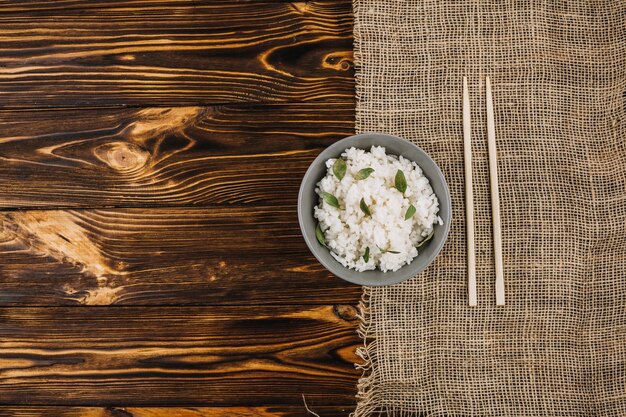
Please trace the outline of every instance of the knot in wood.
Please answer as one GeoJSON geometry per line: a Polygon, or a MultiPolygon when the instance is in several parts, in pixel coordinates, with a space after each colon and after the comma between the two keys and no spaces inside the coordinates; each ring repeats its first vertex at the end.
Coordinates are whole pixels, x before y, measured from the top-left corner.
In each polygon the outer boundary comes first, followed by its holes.
{"type": "Polygon", "coordinates": [[[353,321],[357,319],[358,315],[358,311],[354,306],[348,305],[333,305],[333,311],[335,315],[343,320],[348,321],[353,321]]]}
{"type": "Polygon", "coordinates": [[[149,152],[134,144],[125,142],[113,142],[99,146],[95,152],[97,157],[112,168],[118,171],[134,171],[143,168],[146,164],[149,158],[149,152]]]}
{"type": "Polygon", "coordinates": [[[353,66],[353,59],[352,52],[348,51],[339,51],[337,52],[333,52],[326,55],[324,57],[322,66],[325,68],[332,69],[338,71],[349,71],[353,66]]]}

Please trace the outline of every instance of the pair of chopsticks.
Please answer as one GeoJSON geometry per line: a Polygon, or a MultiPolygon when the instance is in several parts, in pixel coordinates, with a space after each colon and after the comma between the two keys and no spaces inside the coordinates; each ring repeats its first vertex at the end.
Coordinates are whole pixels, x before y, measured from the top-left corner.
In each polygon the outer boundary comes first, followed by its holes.
{"type": "MultiPolygon", "coordinates": [[[[497,170],[497,151],[495,137],[495,129],[492,90],[490,78],[486,77],[487,127],[487,134],[489,161],[494,247],[496,280],[495,284],[496,296],[496,305],[505,305],[504,275],[503,271],[501,227],[499,194],[497,170]]],[[[466,202],[468,266],[468,297],[470,306],[477,306],[476,278],[476,265],[474,235],[474,215],[472,169],[470,104],[467,81],[467,77],[463,77],[463,123],[466,202]]]]}

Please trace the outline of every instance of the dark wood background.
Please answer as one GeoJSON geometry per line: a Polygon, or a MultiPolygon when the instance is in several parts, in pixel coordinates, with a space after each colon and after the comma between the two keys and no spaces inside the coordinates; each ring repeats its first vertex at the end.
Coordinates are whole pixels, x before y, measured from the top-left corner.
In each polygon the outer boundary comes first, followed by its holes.
{"type": "Polygon", "coordinates": [[[304,416],[303,394],[310,408],[322,416],[345,416],[352,410],[359,372],[354,369],[359,288],[342,282],[325,271],[307,250],[297,224],[296,201],[299,182],[312,159],[333,141],[353,133],[354,105],[351,4],[349,0],[301,1],[189,0],[0,0],[0,416],[131,417],[304,416]]]}

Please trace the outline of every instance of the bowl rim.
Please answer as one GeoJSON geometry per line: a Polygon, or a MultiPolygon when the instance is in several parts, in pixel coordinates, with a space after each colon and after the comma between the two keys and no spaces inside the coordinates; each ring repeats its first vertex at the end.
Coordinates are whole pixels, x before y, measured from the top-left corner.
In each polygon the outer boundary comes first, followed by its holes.
{"type": "MultiPolygon", "coordinates": [[[[452,220],[452,212],[451,199],[449,187],[444,175],[439,166],[429,154],[413,142],[398,136],[376,132],[367,132],[343,138],[326,147],[310,164],[301,181],[299,189],[297,204],[298,219],[301,233],[310,251],[318,261],[332,274],[343,280],[354,284],[370,286],[387,286],[397,284],[412,278],[426,269],[440,253],[447,240],[452,220]],[[408,143],[421,153],[430,161],[441,181],[446,194],[443,199],[438,195],[439,203],[447,206],[449,217],[448,221],[443,225],[443,236],[438,242],[432,253],[427,258],[423,265],[416,270],[408,274],[401,274],[384,282],[354,279],[350,276],[335,272],[333,268],[327,264],[326,260],[320,258],[312,246],[318,244],[317,239],[313,242],[306,232],[303,216],[304,212],[303,201],[305,181],[311,176],[314,169],[320,162],[324,163],[328,159],[334,156],[327,155],[342,147],[344,142],[374,136],[383,140],[402,141],[408,143]]],[[[371,271],[365,271],[359,272],[344,266],[340,263],[333,259],[342,270],[354,271],[361,275],[371,271]]],[[[398,271],[411,265],[410,263],[401,267],[398,271]]],[[[429,178],[429,182],[433,179],[429,178]]]]}

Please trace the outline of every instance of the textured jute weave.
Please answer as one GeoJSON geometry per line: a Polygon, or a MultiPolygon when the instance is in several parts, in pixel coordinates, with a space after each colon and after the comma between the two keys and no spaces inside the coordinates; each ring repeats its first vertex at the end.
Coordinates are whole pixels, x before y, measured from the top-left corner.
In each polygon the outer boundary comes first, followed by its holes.
{"type": "Polygon", "coordinates": [[[355,52],[357,71],[357,130],[386,132],[410,139],[427,151],[443,169],[452,192],[453,218],[449,240],[440,256],[423,274],[405,283],[385,288],[366,288],[362,308],[364,375],[360,382],[357,416],[385,415],[474,416],[626,416],[626,2],[602,0],[471,1],[453,0],[355,0],[355,52]],[[478,308],[467,307],[461,86],[463,74],[469,77],[472,109],[478,291],[478,308]],[[484,76],[493,78],[507,306],[495,307],[493,256],[485,113],[484,76]]]}

